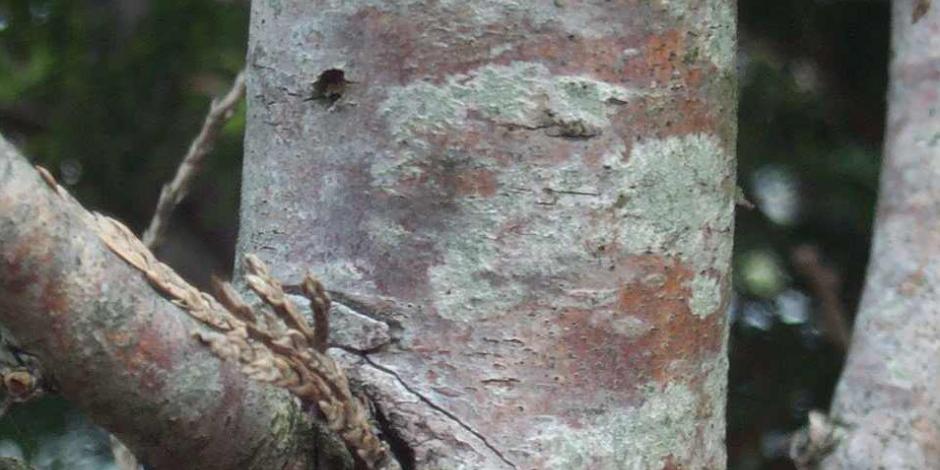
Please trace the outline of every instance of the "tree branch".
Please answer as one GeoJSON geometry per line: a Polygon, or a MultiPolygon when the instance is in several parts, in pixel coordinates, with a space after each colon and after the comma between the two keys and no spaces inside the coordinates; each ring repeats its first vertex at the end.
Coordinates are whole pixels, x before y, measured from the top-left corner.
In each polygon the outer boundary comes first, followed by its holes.
{"type": "Polygon", "coordinates": [[[232,363],[220,360],[189,334],[201,326],[157,293],[137,270],[120,260],[100,239],[88,220],[94,220],[73,198],[64,199],[50,189],[11,145],[0,137],[0,320],[22,348],[37,356],[59,391],[92,419],[116,435],[153,468],[252,469],[309,467],[309,438],[310,424],[288,393],[248,379],[232,363]]]}

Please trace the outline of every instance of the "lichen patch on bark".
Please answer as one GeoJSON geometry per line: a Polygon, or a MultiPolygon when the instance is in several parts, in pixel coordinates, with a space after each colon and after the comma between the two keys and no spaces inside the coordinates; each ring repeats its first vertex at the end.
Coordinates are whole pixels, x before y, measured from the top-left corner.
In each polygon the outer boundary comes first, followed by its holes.
{"type": "Polygon", "coordinates": [[[735,35],[736,15],[733,3],[723,0],[708,0],[692,2],[685,0],[657,0],[667,9],[668,13],[682,22],[695,34],[705,38],[698,41],[701,45],[701,52],[706,57],[721,71],[729,71],[733,69],[736,58],[735,35]]]}
{"type": "Polygon", "coordinates": [[[717,138],[704,134],[648,140],[633,145],[627,171],[620,187],[624,188],[623,206],[616,209],[630,222],[630,228],[621,232],[619,241],[628,251],[642,253],[649,250],[674,256],[690,264],[695,270],[690,301],[693,313],[701,317],[713,314],[721,303],[721,285],[711,272],[729,263],[732,245],[730,237],[721,235],[732,230],[734,201],[730,183],[731,176],[727,168],[728,159],[717,138]]]}
{"type": "Polygon", "coordinates": [[[701,398],[691,389],[679,382],[661,387],[657,384],[648,384],[647,401],[616,414],[600,414],[589,423],[576,427],[547,416],[530,439],[534,448],[541,450],[540,459],[541,468],[563,469],[567,468],[640,469],[665,468],[668,462],[708,461],[716,465],[708,468],[719,468],[722,450],[697,448],[686,443],[703,439],[697,434],[704,424],[700,419],[701,398]],[[703,459],[697,460],[691,455],[696,452],[709,453],[703,459]]]}
{"type": "MultiPolygon", "coordinates": [[[[509,65],[489,65],[465,74],[452,76],[443,84],[418,81],[397,89],[392,88],[379,110],[388,122],[389,131],[397,143],[420,148],[427,145],[425,139],[428,134],[443,134],[465,128],[466,121],[471,117],[488,120],[500,126],[546,131],[551,136],[578,138],[594,137],[611,126],[609,116],[617,106],[629,102],[637,92],[623,87],[582,76],[561,76],[551,73],[545,65],[533,62],[515,62],[509,65]]],[[[400,172],[414,167],[403,168],[403,161],[378,158],[372,169],[373,177],[382,182],[402,176],[400,172]]],[[[406,157],[410,153],[407,149],[399,153],[406,157]]]]}

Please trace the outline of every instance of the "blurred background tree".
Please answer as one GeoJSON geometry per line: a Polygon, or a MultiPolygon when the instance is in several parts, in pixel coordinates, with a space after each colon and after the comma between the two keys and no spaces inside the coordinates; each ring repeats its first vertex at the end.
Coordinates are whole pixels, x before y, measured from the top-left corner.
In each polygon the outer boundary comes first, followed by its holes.
{"type": "Polygon", "coordinates": [[[818,248],[823,262],[841,278],[841,288],[833,293],[847,324],[858,303],[868,254],[877,188],[885,113],[890,13],[888,1],[857,2],[816,0],[791,0],[777,1],[743,0],[739,2],[739,103],[738,179],[747,196],[758,208],[738,211],[735,245],[736,301],[732,311],[731,368],[728,411],[729,464],[736,469],[793,469],[786,456],[786,436],[805,421],[808,409],[827,409],[844,359],[844,346],[833,340],[833,331],[827,331],[825,315],[840,314],[824,308],[824,299],[814,293],[819,287],[794,264],[794,252],[803,244],[818,248]]]}
{"type": "MultiPolygon", "coordinates": [[[[732,310],[731,377],[728,410],[729,467],[735,469],[792,469],[785,456],[786,436],[804,423],[808,409],[827,408],[844,356],[844,349],[823,318],[836,314],[818,293],[824,289],[793,262],[798,246],[817,247],[823,263],[843,281],[832,294],[844,312],[852,312],[858,303],[874,212],[884,119],[889,29],[889,3],[827,0],[739,0],[739,183],[755,209],[739,211],[735,252],[736,296],[732,310]]],[[[249,6],[247,0],[0,0],[0,131],[53,173],[88,207],[119,217],[140,233],[146,226],[163,183],[169,180],[204,116],[211,98],[225,92],[235,74],[244,66],[249,6]]],[[[176,214],[158,255],[203,287],[212,274],[227,276],[233,263],[244,118],[243,109],[226,127],[204,171],[176,214]]],[[[47,399],[13,409],[0,423],[0,455],[25,456],[41,468],[105,468],[109,448],[60,400],[47,399]]]]}

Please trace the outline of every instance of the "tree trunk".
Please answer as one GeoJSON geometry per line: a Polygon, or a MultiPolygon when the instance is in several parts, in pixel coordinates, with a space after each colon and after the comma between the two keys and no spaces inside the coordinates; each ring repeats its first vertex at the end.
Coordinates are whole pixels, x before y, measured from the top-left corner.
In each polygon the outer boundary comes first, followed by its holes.
{"type": "Polygon", "coordinates": [[[723,468],[727,321],[733,224],[735,117],[735,4],[732,0],[592,2],[393,1],[253,1],[249,53],[249,106],[239,251],[258,253],[291,288],[309,268],[320,275],[342,307],[389,334],[377,341],[344,342],[341,352],[373,401],[404,468],[723,468]]]}
{"type": "Polygon", "coordinates": [[[847,364],[838,386],[832,409],[832,420],[847,427],[847,435],[824,463],[824,468],[936,468],[940,459],[940,360],[940,318],[937,314],[940,300],[940,236],[940,94],[940,65],[937,54],[940,49],[940,7],[922,1],[896,0],[893,9],[893,58],[891,67],[885,154],[873,244],[864,293],[847,364]]]}

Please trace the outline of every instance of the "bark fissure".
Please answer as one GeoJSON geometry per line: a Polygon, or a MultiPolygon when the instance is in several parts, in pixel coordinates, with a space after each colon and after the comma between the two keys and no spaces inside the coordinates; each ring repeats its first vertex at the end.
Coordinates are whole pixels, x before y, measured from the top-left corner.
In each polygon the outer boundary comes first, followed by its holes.
{"type": "Polygon", "coordinates": [[[376,424],[381,433],[383,439],[388,445],[394,457],[401,466],[401,470],[415,470],[415,453],[413,449],[398,431],[387,417],[384,408],[377,402],[373,402],[372,407],[376,424]]]}

